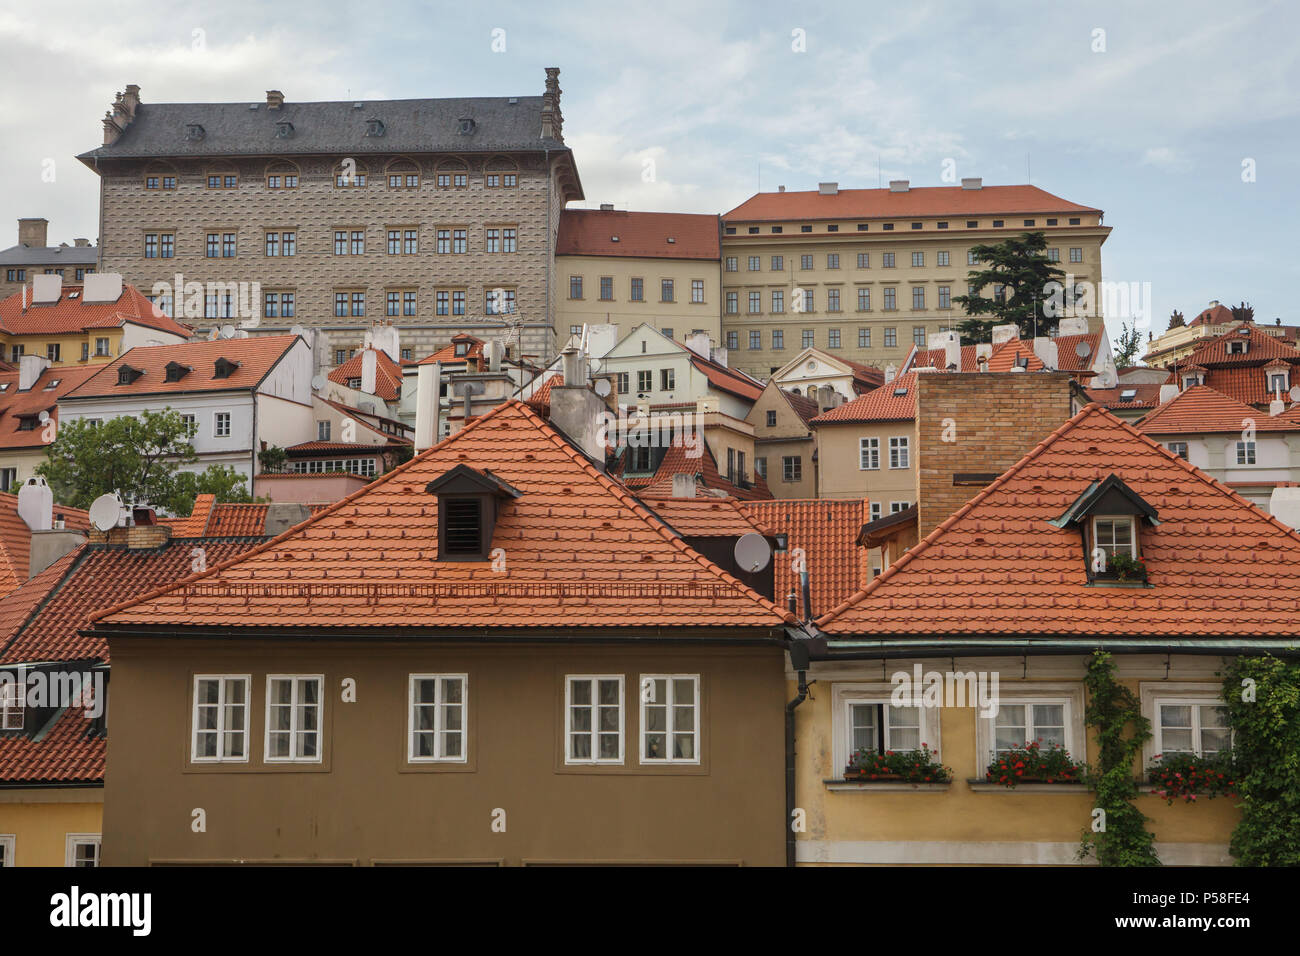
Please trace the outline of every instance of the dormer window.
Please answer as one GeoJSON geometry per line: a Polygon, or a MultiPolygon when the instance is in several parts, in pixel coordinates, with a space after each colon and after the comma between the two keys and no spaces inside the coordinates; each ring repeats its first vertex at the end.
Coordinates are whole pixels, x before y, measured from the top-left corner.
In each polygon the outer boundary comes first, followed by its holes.
{"type": "Polygon", "coordinates": [[[121,365],[118,370],[118,385],[130,385],[144,374],[143,371],[132,367],[128,365],[121,365]]]}
{"type": "Polygon", "coordinates": [[[1240,339],[1230,340],[1226,343],[1227,347],[1227,354],[1231,355],[1238,354],[1243,355],[1247,353],[1249,344],[1247,340],[1240,339]]]}
{"type": "Polygon", "coordinates": [[[26,688],[26,681],[9,679],[0,683],[0,731],[20,731],[24,730],[26,702],[25,696],[26,688]]]}
{"type": "Polygon", "coordinates": [[[376,118],[372,118],[367,121],[366,137],[382,137],[385,132],[385,126],[382,120],[376,118]]]}
{"type": "Polygon", "coordinates": [[[502,506],[522,493],[486,470],[479,470],[460,464],[426,485],[426,491],[438,497],[438,549],[439,561],[487,561],[491,552],[494,527],[502,506]]]}
{"type": "Polygon", "coordinates": [[[205,131],[203,126],[196,123],[186,124],[186,132],[185,137],[187,141],[196,142],[205,138],[205,131]]]}
{"type": "Polygon", "coordinates": [[[1049,523],[1060,528],[1077,528],[1082,538],[1087,582],[1091,584],[1137,584],[1147,582],[1147,572],[1141,558],[1140,533],[1143,523],[1154,526],[1159,524],[1156,510],[1116,475],[1112,474],[1103,480],[1091,483],[1060,517],[1049,523]]]}
{"type": "Polygon", "coordinates": [[[456,343],[454,353],[456,357],[464,357],[467,353],[467,349],[468,347],[466,343],[456,343]]]}
{"type": "Polygon", "coordinates": [[[228,378],[240,367],[240,363],[232,361],[224,357],[219,357],[214,364],[214,378],[221,379],[228,378]]]}
{"type": "Polygon", "coordinates": [[[165,367],[165,382],[175,382],[179,381],[187,374],[192,371],[192,367],[183,365],[177,362],[171,361],[165,367]]]}

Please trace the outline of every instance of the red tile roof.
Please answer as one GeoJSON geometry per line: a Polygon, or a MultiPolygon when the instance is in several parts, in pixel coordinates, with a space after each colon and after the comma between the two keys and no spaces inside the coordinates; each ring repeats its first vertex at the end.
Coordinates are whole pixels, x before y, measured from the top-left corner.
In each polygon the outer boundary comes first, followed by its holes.
{"type": "Polygon", "coordinates": [[[545,416],[549,415],[550,398],[552,388],[564,385],[564,376],[560,374],[555,374],[542,381],[531,393],[525,401],[545,416]]]}
{"type": "Polygon", "coordinates": [[[365,351],[372,351],[376,352],[376,372],[375,395],[386,401],[397,401],[400,396],[402,377],[401,366],[390,358],[386,352],[381,349],[363,349],[329,373],[328,380],[346,386],[350,379],[361,379],[365,351]]]}
{"type": "Polygon", "coordinates": [[[688,499],[641,496],[641,500],[681,535],[691,537],[737,537],[750,533],[766,534],[740,510],[739,503],[731,499],[699,498],[688,499]]]}
{"type": "Polygon", "coordinates": [[[57,403],[64,396],[79,386],[98,371],[98,367],[53,366],[43,371],[30,390],[18,392],[19,372],[0,372],[0,439],[0,448],[40,448],[51,443],[44,441],[45,430],[42,424],[30,429],[20,428],[23,418],[40,420],[39,416],[44,411],[57,425],[58,417],[57,403]]]}
{"type": "MultiPolygon", "coordinates": [[[[993,346],[989,354],[987,372],[1006,372],[1017,366],[1017,359],[1025,359],[1027,371],[1039,371],[1046,367],[1035,353],[1031,341],[1014,338],[993,346]]],[[[929,349],[918,352],[911,366],[912,369],[927,367],[948,371],[946,349],[929,349]]],[[[959,372],[968,373],[980,371],[976,344],[961,345],[960,357],[961,365],[959,372]]]]}
{"type": "Polygon", "coordinates": [[[1127,409],[1152,408],[1159,404],[1160,384],[1148,383],[1133,383],[1125,384],[1121,378],[1121,384],[1114,388],[1105,389],[1097,388],[1089,388],[1085,390],[1090,400],[1111,409],[1127,409]],[[1125,401],[1120,397],[1129,390],[1135,393],[1132,400],[1125,401]]]}
{"type": "MultiPolygon", "coordinates": [[[[202,494],[197,496],[190,516],[185,518],[158,518],[158,523],[171,526],[173,538],[192,537],[207,537],[214,538],[242,536],[266,536],[265,527],[268,505],[264,503],[217,503],[213,494],[202,494]]],[[[285,475],[264,474],[257,477],[271,477],[308,478],[310,474],[285,473],[285,475]]],[[[327,507],[326,503],[307,505],[313,514],[317,513],[327,507]]]]}
{"type": "Polygon", "coordinates": [[[804,395],[797,394],[785,389],[778,389],[781,395],[805,424],[809,423],[820,414],[820,407],[817,401],[811,399],[804,395]]]}
{"type": "Polygon", "coordinates": [[[812,419],[810,424],[817,425],[879,421],[914,420],[915,409],[916,378],[918,374],[937,374],[933,373],[920,373],[913,371],[900,376],[885,385],[854,400],[827,410],[812,419]]]}
{"type": "Polygon", "coordinates": [[[1102,210],[1069,202],[1029,184],[965,189],[958,187],[916,187],[904,192],[894,192],[886,188],[870,189],[844,189],[833,195],[823,195],[818,191],[759,193],[722,216],[725,222],[803,219],[891,219],[922,216],[967,216],[1030,213],[1077,212],[1098,213],[1102,210]]]}
{"type": "Polygon", "coordinates": [[[696,479],[696,497],[716,497],[717,493],[741,500],[762,500],[772,497],[763,476],[755,475],[753,485],[747,488],[738,486],[721,474],[713,454],[706,442],[702,442],[701,455],[692,458],[682,439],[676,436],[652,476],[625,477],[626,452],[613,471],[616,476],[639,496],[666,498],[673,496],[673,476],[679,474],[693,475],[696,479]]]}
{"type": "Polygon", "coordinates": [[[855,543],[862,526],[870,520],[869,502],[861,499],[781,499],[761,502],[739,502],[740,510],[769,534],[787,534],[789,552],[774,558],[774,594],[783,607],[790,591],[799,592],[799,577],[793,570],[793,548],[803,548],[809,577],[810,597],[814,615],[824,613],[866,585],[870,578],[869,551],[855,543]]]}
{"type": "Polygon", "coordinates": [[[78,546],[28,581],[25,575],[19,586],[0,598],[0,650],[7,646],[37,608],[61,582],[68,571],[80,556],[83,546],[78,546]]]}
{"type": "Polygon", "coordinates": [[[762,391],[763,385],[738,369],[729,368],[692,352],[690,358],[694,367],[704,374],[713,387],[751,402],[756,401],[762,391]]]}
{"type": "Polygon", "coordinates": [[[483,367],[484,361],[483,348],[486,343],[482,340],[465,333],[460,333],[452,337],[451,343],[414,363],[418,365],[433,364],[440,361],[443,365],[466,364],[472,365],[475,369],[483,367]],[[457,344],[467,344],[466,354],[462,355],[456,355],[457,344]]]}
{"type": "Polygon", "coordinates": [[[1187,323],[1188,326],[1211,325],[1222,325],[1234,322],[1234,316],[1228,307],[1219,304],[1204,309],[1193,319],[1187,323]]]}
{"type": "MultiPolygon", "coordinates": [[[[1204,384],[1238,401],[1257,406],[1266,406],[1274,399],[1274,394],[1268,390],[1268,374],[1262,363],[1254,366],[1243,366],[1200,369],[1204,384]]],[[[1180,365],[1171,371],[1167,384],[1181,384],[1184,374],[1195,369],[1180,365]]],[[[1300,366],[1295,366],[1291,377],[1293,384],[1300,384],[1300,366]]],[[[1281,394],[1283,402],[1289,401],[1289,391],[1281,394]]]]}
{"type": "Polygon", "coordinates": [[[0,301],[0,331],[13,335],[48,335],[119,327],[128,322],[186,338],[193,334],[192,327],[176,322],[159,310],[132,285],[124,283],[121,296],[113,303],[86,303],[83,298],[83,285],[63,285],[60,301],[37,305],[32,304],[30,288],[27,294],[27,307],[24,312],[22,293],[17,293],[0,301]]]}
{"type": "Polygon", "coordinates": [[[1058,357],[1057,366],[1060,371],[1091,371],[1096,362],[1101,346],[1102,333],[1098,332],[1084,334],[1058,335],[1055,339],[1058,357]]]}
{"type": "Polygon", "coordinates": [[[0,736],[0,786],[51,784],[102,784],[105,769],[106,739],[103,735],[89,735],[90,723],[86,709],[81,706],[70,706],[60,714],[53,726],[39,739],[25,734],[0,736]]]}
{"type": "Polygon", "coordinates": [[[295,334],[224,339],[182,344],[134,348],[100,369],[83,384],[68,394],[69,399],[105,396],[162,394],[181,392],[247,390],[256,387],[269,373],[299,339],[295,334]],[[165,368],[171,361],[193,369],[177,381],[165,382],[165,368]],[[216,378],[214,374],[215,363],[220,357],[240,364],[227,378],[216,378]],[[145,373],[129,384],[118,384],[118,369],[125,364],[145,373]]]}
{"type": "Polygon", "coordinates": [[[839,358],[841,362],[850,368],[853,373],[853,386],[856,394],[863,394],[884,384],[884,372],[879,368],[850,360],[839,358]]]}
{"type": "Polygon", "coordinates": [[[1164,449],[1100,407],[1091,404],[1051,434],[996,481],[951,516],[864,589],[817,621],[832,637],[859,634],[931,637],[978,635],[1124,637],[1293,636],[1300,632],[1294,613],[1295,595],[1300,593],[1300,536],[1204,473],[1164,449]],[[1159,525],[1142,527],[1140,549],[1148,570],[1150,587],[1135,589],[1089,586],[1078,532],[1052,525],[1088,488],[1113,473],[1158,511],[1159,525]]]}
{"type": "MultiPolygon", "coordinates": [[[[16,494],[0,492],[0,598],[8,594],[28,581],[30,566],[31,530],[18,514],[16,494]]],[[[63,515],[66,529],[85,532],[89,529],[88,515],[85,511],[56,504],[53,509],[53,516],[63,515]]]]}
{"type": "Polygon", "coordinates": [[[555,255],[576,255],[676,259],[720,259],[720,222],[716,215],[572,209],[564,209],[561,214],[555,255]]]}
{"type": "Polygon", "coordinates": [[[554,626],[566,628],[693,627],[779,627],[789,616],[696,553],[617,482],[604,475],[526,404],[512,400],[497,407],[439,444],[320,513],[309,522],[190,583],[160,591],[97,615],[103,626],[149,625],[246,628],[261,632],[276,625],[324,630],[341,626],[374,628],[380,634],[394,627],[491,628],[554,626]],[[460,463],[492,474],[522,492],[498,513],[492,545],[504,549],[507,570],[494,572],[491,562],[436,561],[438,502],[424,487],[460,463]]]}
{"type": "Polygon", "coordinates": [[[1243,430],[1247,421],[1252,423],[1257,431],[1300,431],[1300,424],[1281,416],[1271,416],[1261,413],[1253,407],[1223,394],[1207,386],[1195,386],[1180,393],[1146,416],[1137,427],[1140,432],[1150,435],[1209,433],[1235,433],[1243,430]]]}
{"type": "Polygon", "coordinates": [[[1261,365],[1269,359],[1281,358],[1292,364],[1300,363],[1300,351],[1280,338],[1256,330],[1250,325],[1241,325],[1220,336],[1214,336],[1201,339],[1191,354],[1177,363],[1177,368],[1197,364],[1210,368],[1220,366],[1261,365]],[[1228,342],[1245,341],[1249,343],[1246,353],[1228,353],[1228,342]]]}

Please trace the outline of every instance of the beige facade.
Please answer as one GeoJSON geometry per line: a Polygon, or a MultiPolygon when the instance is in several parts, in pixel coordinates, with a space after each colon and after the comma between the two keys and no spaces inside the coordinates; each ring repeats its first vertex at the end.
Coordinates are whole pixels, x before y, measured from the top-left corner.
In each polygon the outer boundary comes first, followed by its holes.
{"type": "Polygon", "coordinates": [[[818,462],[818,498],[869,498],[871,505],[870,517],[874,520],[917,503],[916,432],[914,420],[865,422],[823,423],[815,427],[818,462]]]}
{"type": "Polygon", "coordinates": [[[756,471],[763,476],[773,497],[802,499],[818,497],[817,461],[814,455],[816,444],[812,429],[781,392],[774,379],[769,381],[746,419],[754,431],[754,458],[756,471]]]}
{"type": "MultiPolygon", "coordinates": [[[[967,316],[951,299],[968,293],[967,274],[975,265],[967,260],[972,245],[995,243],[1031,230],[1047,233],[1049,254],[1059,256],[1059,267],[1077,281],[1101,282],[1101,247],[1110,229],[1101,224],[1101,212],[1063,211],[1059,214],[963,213],[959,195],[947,213],[908,212],[906,195],[897,200],[897,213],[889,217],[835,215],[835,205],[819,212],[815,203],[790,203],[790,209],[807,209],[807,215],[756,215],[746,210],[755,200],[725,215],[722,242],[723,331],[735,366],[764,378],[786,364],[802,348],[813,347],[882,369],[901,365],[913,344],[926,349],[929,334],[957,327],[967,316]],[[810,305],[795,303],[801,294],[810,298],[810,305]]],[[[1092,329],[1103,326],[1102,315],[1089,319],[1092,329]]],[[[774,200],[779,197],[761,194],[755,199],[774,200]]],[[[953,194],[969,191],[951,186],[953,194]]],[[[856,190],[862,194],[887,190],[856,190]]]]}
{"type": "Polygon", "coordinates": [[[682,342],[691,333],[706,333],[715,341],[720,341],[720,262],[716,259],[686,259],[610,257],[578,255],[558,255],[555,260],[556,290],[556,331],[561,336],[580,333],[583,324],[611,324],[617,327],[619,340],[643,323],[682,342]]]}
{"type": "Polygon", "coordinates": [[[36,275],[59,275],[67,285],[83,282],[85,275],[96,272],[97,252],[88,239],[80,238],[74,239],[73,244],[62,243],[57,246],[48,246],[48,221],[42,218],[23,218],[18,220],[18,244],[0,251],[0,299],[21,291],[24,284],[30,286],[36,275]]]}

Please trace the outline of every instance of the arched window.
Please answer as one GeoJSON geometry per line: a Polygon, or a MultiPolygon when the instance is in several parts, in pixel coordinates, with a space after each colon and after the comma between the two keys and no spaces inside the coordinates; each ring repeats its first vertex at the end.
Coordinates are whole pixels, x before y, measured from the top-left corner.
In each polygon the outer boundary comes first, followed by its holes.
{"type": "Polygon", "coordinates": [[[295,164],[285,161],[279,161],[269,164],[265,172],[265,181],[268,188],[275,189],[297,188],[299,184],[300,170],[295,164]]]}
{"type": "Polygon", "coordinates": [[[144,175],[144,187],[148,190],[173,190],[177,189],[178,176],[175,168],[166,163],[155,161],[147,166],[144,175]]]}
{"type": "Polygon", "coordinates": [[[237,189],[239,177],[237,169],[229,163],[220,163],[209,167],[206,171],[205,178],[207,189],[237,189]]]}
{"type": "Polygon", "coordinates": [[[367,168],[349,156],[343,160],[334,168],[334,182],[336,188],[365,187],[367,179],[367,168]]]}
{"type": "Polygon", "coordinates": [[[437,165],[435,176],[435,184],[440,188],[467,188],[469,168],[462,160],[444,160],[437,165]]]}
{"type": "Polygon", "coordinates": [[[406,188],[418,188],[420,184],[420,173],[418,165],[410,159],[401,158],[392,161],[385,170],[388,187],[393,189],[406,188]]]}
{"type": "Polygon", "coordinates": [[[498,156],[489,161],[486,166],[484,176],[484,184],[486,188],[515,188],[518,183],[518,168],[516,164],[507,158],[498,156]]]}

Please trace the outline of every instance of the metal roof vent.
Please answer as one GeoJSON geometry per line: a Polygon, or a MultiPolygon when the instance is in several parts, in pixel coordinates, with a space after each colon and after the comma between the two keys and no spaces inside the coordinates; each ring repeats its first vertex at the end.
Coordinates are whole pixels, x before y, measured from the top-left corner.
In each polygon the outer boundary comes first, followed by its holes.
{"type": "Polygon", "coordinates": [[[518,97],[511,97],[507,100],[509,105],[518,105],[518,97]]]}
{"type": "Polygon", "coordinates": [[[476,123],[474,119],[469,117],[463,117],[459,119],[459,130],[460,134],[464,135],[472,133],[476,127],[476,123]]]}
{"type": "Polygon", "coordinates": [[[202,125],[196,123],[186,124],[185,140],[195,142],[202,140],[205,136],[205,131],[202,125]]]}
{"type": "Polygon", "coordinates": [[[382,137],[385,133],[385,126],[382,120],[375,118],[367,119],[367,127],[365,135],[368,137],[382,137]]]}
{"type": "Polygon", "coordinates": [[[276,123],[276,138],[287,139],[292,137],[294,133],[294,127],[292,123],[287,121],[281,121],[276,123]]]}

